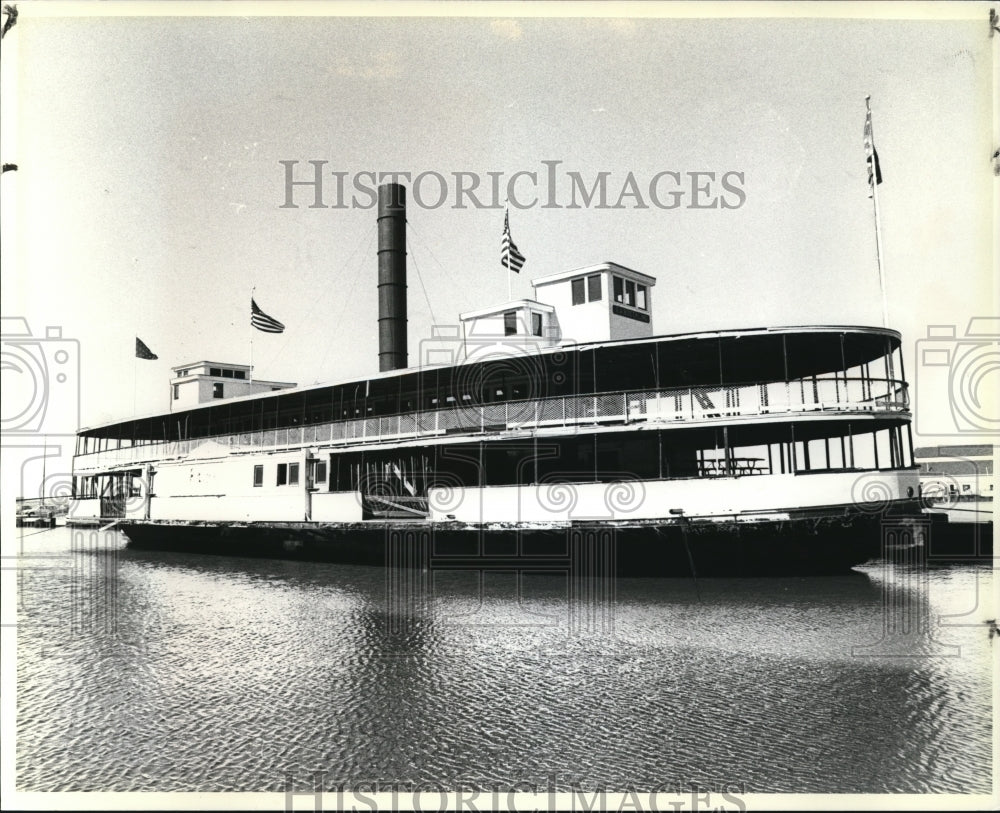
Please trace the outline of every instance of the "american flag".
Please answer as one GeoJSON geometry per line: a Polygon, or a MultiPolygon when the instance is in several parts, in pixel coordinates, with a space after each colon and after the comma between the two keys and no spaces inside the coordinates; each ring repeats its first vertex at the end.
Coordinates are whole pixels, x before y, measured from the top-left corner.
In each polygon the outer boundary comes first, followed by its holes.
{"type": "Polygon", "coordinates": [[[866,162],[868,173],[869,197],[872,197],[873,191],[873,177],[874,179],[874,184],[882,184],[882,177],[877,152],[874,146],[872,124],[871,110],[868,108],[864,129],[864,142],[866,157],[866,162]]]}
{"type": "Polygon", "coordinates": [[[252,297],[251,304],[251,325],[261,331],[269,333],[282,333],[285,327],[281,322],[266,314],[260,308],[252,297]]]}
{"type": "Polygon", "coordinates": [[[505,221],[503,235],[501,245],[501,263],[503,267],[509,268],[518,274],[525,263],[525,258],[520,252],[512,239],[510,234],[508,213],[505,210],[505,221]]]}

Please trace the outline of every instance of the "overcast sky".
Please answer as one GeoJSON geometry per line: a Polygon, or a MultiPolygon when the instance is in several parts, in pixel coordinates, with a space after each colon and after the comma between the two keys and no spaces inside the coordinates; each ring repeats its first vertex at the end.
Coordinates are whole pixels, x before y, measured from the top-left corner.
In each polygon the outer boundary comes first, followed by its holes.
{"type": "MultiPolygon", "coordinates": [[[[264,310],[287,325],[284,335],[255,334],[256,376],[309,384],[377,371],[374,209],[308,209],[309,190],[295,192],[300,209],[280,208],[285,198],[283,160],[298,160],[303,179],[313,159],[350,177],[363,171],[544,173],[547,159],[591,182],[604,171],[613,203],[631,171],[642,190],[658,172],[743,172],[744,205],[729,209],[661,208],[576,209],[534,207],[511,211],[511,230],[527,262],[515,285],[515,296],[529,295],[531,278],[609,259],[654,276],[653,325],[656,333],[793,324],[881,325],[871,201],[868,197],[862,134],[868,93],[884,180],[880,188],[891,325],[905,334],[908,378],[914,376],[913,344],[931,324],[956,323],[961,335],[970,317],[996,312],[992,263],[991,74],[996,42],[988,37],[988,4],[967,3],[946,12],[964,20],[760,19],[617,19],[185,17],[37,17],[28,3],[4,44],[3,69],[18,79],[16,143],[6,140],[3,159],[20,167],[4,176],[4,193],[16,195],[16,237],[4,235],[3,314],[26,317],[36,335],[52,324],[80,343],[81,423],[89,425],[167,408],[169,367],[193,360],[248,363],[250,288],[264,310]],[[160,357],[156,362],[133,362],[136,334],[160,357]]],[[[411,364],[432,323],[453,324],[458,313],[506,300],[506,276],[498,261],[503,210],[454,207],[454,181],[449,198],[441,208],[410,207],[409,319],[411,364]]],[[[327,175],[327,203],[336,198],[334,177],[327,175]]]]}

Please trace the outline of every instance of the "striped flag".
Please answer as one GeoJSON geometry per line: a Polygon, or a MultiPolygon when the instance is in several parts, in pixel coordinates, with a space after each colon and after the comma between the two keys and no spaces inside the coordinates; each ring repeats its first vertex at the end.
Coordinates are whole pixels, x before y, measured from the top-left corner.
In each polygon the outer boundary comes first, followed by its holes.
{"type": "Polygon", "coordinates": [[[157,360],[158,356],[152,352],[144,342],[140,338],[136,337],[135,342],[135,357],[146,360],[157,360]]]}
{"type": "Polygon", "coordinates": [[[882,184],[882,176],[878,156],[874,145],[873,136],[871,111],[869,107],[867,111],[864,129],[864,142],[868,175],[869,197],[873,197],[873,177],[874,179],[874,184],[882,184]]]}
{"type": "Polygon", "coordinates": [[[525,262],[525,258],[520,252],[511,237],[509,226],[509,217],[507,211],[505,211],[505,221],[503,235],[501,245],[501,263],[503,267],[508,268],[517,273],[519,273],[525,262]]]}
{"type": "Polygon", "coordinates": [[[251,304],[251,325],[261,331],[269,333],[282,333],[285,327],[281,322],[266,314],[260,308],[252,297],[251,304]]]}

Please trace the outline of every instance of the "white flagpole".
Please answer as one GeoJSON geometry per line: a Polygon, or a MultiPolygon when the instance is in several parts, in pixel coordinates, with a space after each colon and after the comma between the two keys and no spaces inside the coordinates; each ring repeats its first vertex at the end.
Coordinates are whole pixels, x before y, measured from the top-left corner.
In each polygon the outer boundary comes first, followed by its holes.
{"type": "MultiPolygon", "coordinates": [[[[250,337],[250,361],[249,382],[252,386],[253,378],[253,338],[254,328],[252,322],[252,318],[251,316],[250,337]]],[[[251,299],[253,303],[255,288],[254,285],[251,290],[251,299]]]]}
{"type": "MultiPolygon", "coordinates": [[[[876,153],[873,122],[871,118],[870,95],[866,95],[866,110],[869,127],[869,133],[871,152],[870,158],[871,182],[876,242],[877,261],[881,298],[883,322],[883,328],[889,328],[887,301],[886,271],[884,267],[884,247],[882,241],[879,204],[878,199],[878,166],[876,162],[876,153]]],[[[893,351],[890,349],[886,357],[887,391],[895,399],[893,351]]]]}
{"type": "Polygon", "coordinates": [[[871,173],[871,185],[874,215],[876,243],[877,262],[881,295],[883,325],[886,329],[889,325],[887,305],[886,276],[884,265],[884,250],[882,242],[880,219],[880,213],[877,188],[878,184],[878,176],[875,158],[875,147],[873,125],[871,120],[870,95],[866,95],[866,108],[870,131],[871,156],[868,157],[871,173]]]}

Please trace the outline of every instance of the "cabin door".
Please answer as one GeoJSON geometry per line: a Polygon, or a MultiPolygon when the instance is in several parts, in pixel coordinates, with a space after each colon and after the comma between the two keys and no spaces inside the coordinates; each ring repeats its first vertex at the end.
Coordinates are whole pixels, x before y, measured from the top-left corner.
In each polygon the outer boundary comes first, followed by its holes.
{"type": "Polygon", "coordinates": [[[305,521],[312,521],[312,495],[319,490],[328,490],[328,470],[327,461],[319,458],[308,457],[306,461],[305,516],[305,521]]]}
{"type": "Polygon", "coordinates": [[[122,471],[100,476],[101,483],[100,500],[101,513],[102,518],[116,519],[125,518],[125,482],[126,474],[122,471]]]}

